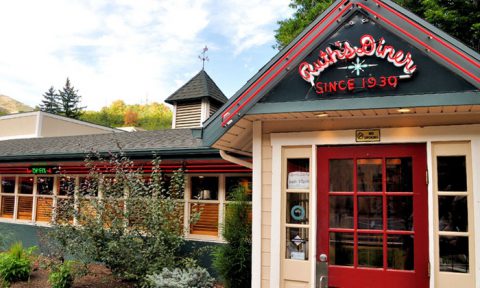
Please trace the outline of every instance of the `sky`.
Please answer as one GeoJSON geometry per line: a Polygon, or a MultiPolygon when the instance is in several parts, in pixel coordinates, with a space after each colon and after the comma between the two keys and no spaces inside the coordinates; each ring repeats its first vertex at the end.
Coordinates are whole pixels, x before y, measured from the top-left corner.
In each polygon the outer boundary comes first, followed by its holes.
{"type": "Polygon", "coordinates": [[[204,68],[228,98],[240,88],[265,64],[278,52],[272,48],[277,21],[289,17],[292,12],[288,5],[290,0],[87,0],[17,0],[13,1],[0,1],[0,94],[6,95],[33,107],[41,102],[43,94],[52,86],[58,90],[64,86],[67,76],[82,98],[82,105],[87,106],[87,110],[97,110],[120,98],[128,104],[142,104],[154,102],[161,102],[202,69],[202,61],[198,58],[206,44],[208,59],[204,68]]]}

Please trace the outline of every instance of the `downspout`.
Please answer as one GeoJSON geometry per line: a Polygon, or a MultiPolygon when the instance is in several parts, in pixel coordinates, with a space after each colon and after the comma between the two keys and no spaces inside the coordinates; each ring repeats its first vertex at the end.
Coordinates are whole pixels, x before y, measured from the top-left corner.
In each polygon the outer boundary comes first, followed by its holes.
{"type": "Polygon", "coordinates": [[[239,158],[233,156],[228,154],[227,152],[223,150],[220,150],[219,149],[221,158],[229,162],[231,162],[251,169],[253,168],[253,164],[252,163],[239,158]]]}

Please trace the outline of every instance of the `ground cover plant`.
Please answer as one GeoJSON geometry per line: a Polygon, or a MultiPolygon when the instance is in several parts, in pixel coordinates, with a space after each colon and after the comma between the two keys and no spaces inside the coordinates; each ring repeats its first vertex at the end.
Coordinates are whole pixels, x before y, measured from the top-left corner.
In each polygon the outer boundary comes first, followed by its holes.
{"type": "Polygon", "coordinates": [[[177,170],[167,176],[161,171],[158,160],[154,160],[147,174],[124,155],[120,154],[111,154],[106,157],[98,154],[92,154],[86,160],[86,164],[90,171],[76,191],[75,184],[66,177],[61,181],[62,189],[72,196],[59,201],[54,211],[55,219],[49,232],[50,246],[54,247],[52,254],[61,259],[68,257],[87,263],[99,262],[104,264],[117,276],[123,279],[141,283],[147,274],[153,274],[166,268],[173,269],[187,261],[179,255],[179,249],[184,242],[183,204],[178,200],[183,198],[184,186],[184,173],[182,169],[177,170]]]}
{"type": "Polygon", "coordinates": [[[29,280],[28,279],[31,272],[34,258],[33,252],[36,250],[36,247],[31,247],[27,249],[24,248],[21,242],[18,242],[11,245],[8,251],[4,252],[0,254],[0,274],[1,282],[2,286],[7,286],[12,282],[29,280]]]}
{"type": "Polygon", "coordinates": [[[192,267],[183,269],[180,268],[176,268],[172,270],[165,268],[159,273],[155,273],[146,277],[146,286],[152,288],[214,288],[214,278],[211,277],[208,272],[205,268],[197,267],[192,267]]]}

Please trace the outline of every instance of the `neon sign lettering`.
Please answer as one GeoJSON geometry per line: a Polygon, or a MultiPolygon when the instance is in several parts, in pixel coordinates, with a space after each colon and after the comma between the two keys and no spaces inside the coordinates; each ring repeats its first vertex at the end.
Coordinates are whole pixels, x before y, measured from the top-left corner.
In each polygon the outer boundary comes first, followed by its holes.
{"type": "Polygon", "coordinates": [[[330,47],[329,47],[319,53],[319,58],[312,63],[304,62],[299,65],[299,72],[301,77],[315,87],[315,77],[320,75],[324,70],[342,60],[350,60],[356,57],[373,56],[384,59],[391,63],[397,67],[403,67],[403,72],[407,75],[411,75],[416,71],[417,67],[412,59],[412,55],[401,50],[396,50],[392,45],[385,45],[385,40],[383,37],[376,41],[373,36],[366,34],[360,38],[361,47],[352,46],[348,41],[342,42],[336,41],[334,50],[330,47]]]}

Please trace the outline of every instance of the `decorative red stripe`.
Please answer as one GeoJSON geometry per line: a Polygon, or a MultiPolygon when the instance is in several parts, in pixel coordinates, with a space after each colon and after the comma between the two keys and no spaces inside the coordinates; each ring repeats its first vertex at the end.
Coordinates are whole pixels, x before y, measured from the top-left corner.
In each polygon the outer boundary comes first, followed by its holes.
{"type": "Polygon", "coordinates": [[[376,13],[371,9],[361,3],[356,4],[360,6],[364,9],[368,11],[397,29],[401,31],[415,41],[437,55],[438,56],[466,74],[478,82],[480,82],[480,77],[478,77],[468,71],[452,60],[445,56],[441,53],[431,47],[410,33],[404,30],[387,19],[381,16],[376,13]]]}
{"type": "MultiPolygon", "coordinates": [[[[259,89],[234,111],[230,115],[225,118],[225,115],[231,111],[234,107],[236,105],[266,77],[267,77],[267,74],[276,69],[277,66],[281,64],[282,61],[279,60],[265,73],[233,103],[232,103],[222,115],[222,126],[225,126],[227,122],[231,120],[236,113],[242,108],[254,97],[258,94],[258,90],[263,88],[267,84],[271,81],[272,78],[276,77],[280,71],[280,70],[276,73],[263,85],[259,89]]],[[[325,20],[334,12],[347,1],[341,1],[335,8],[331,10],[329,14],[325,17],[312,29],[299,41],[289,50],[291,51],[301,45],[303,41],[309,37],[318,26],[322,25],[325,20]]],[[[289,60],[282,66],[281,70],[285,68],[297,55],[305,50],[308,45],[307,45],[296,53],[294,57],[289,57],[289,60]]],[[[329,27],[332,21],[330,21],[326,28],[323,29],[322,32],[329,27]]],[[[352,6],[351,2],[344,10],[352,6]]],[[[306,44],[310,44],[314,39],[312,39],[306,44]]],[[[287,59],[289,56],[285,56],[287,57],[281,60],[287,59]]],[[[334,20],[340,16],[339,14],[334,20]]],[[[288,55],[288,52],[285,54],[288,55]]]]}
{"type": "MultiPolygon", "coordinates": [[[[225,116],[228,113],[249,93],[273,70],[283,61],[279,60],[265,73],[233,103],[232,103],[222,115],[222,125],[223,127],[246,105],[274,78],[302,52],[316,39],[313,38],[300,50],[283,65],[280,70],[273,75],[247,99],[240,105],[229,115],[225,116]]],[[[419,44],[429,49],[443,59],[478,82],[480,82],[480,78],[471,73],[459,65],[425,43],[406,31],[402,29],[385,18],[380,16],[371,9],[361,3],[357,3],[357,5],[362,7],[391,25],[402,31],[419,44]]],[[[388,10],[405,20],[410,24],[425,33],[430,35],[434,39],[454,52],[458,55],[480,68],[480,64],[469,58],[440,39],[431,35],[423,28],[389,7],[382,4],[380,4],[388,10]]],[[[311,33],[327,19],[339,6],[343,5],[343,0],[325,17],[299,41],[291,50],[293,50],[309,37],[311,33]]],[[[333,20],[328,23],[326,27],[315,36],[316,37],[324,31],[337,19],[343,14],[339,13],[333,20]]],[[[353,4],[349,3],[344,10],[350,8],[353,4]]],[[[373,0],[377,3],[380,3],[376,0],[373,0]]]]}
{"type": "Polygon", "coordinates": [[[472,59],[451,45],[444,41],[440,38],[434,35],[433,35],[427,30],[423,27],[419,25],[415,22],[406,17],[402,14],[390,7],[386,5],[382,2],[377,0],[374,0],[377,4],[385,8],[391,12],[404,20],[431,37],[439,42],[469,62],[476,66],[480,68],[480,62],[478,62],[472,59]]]}

